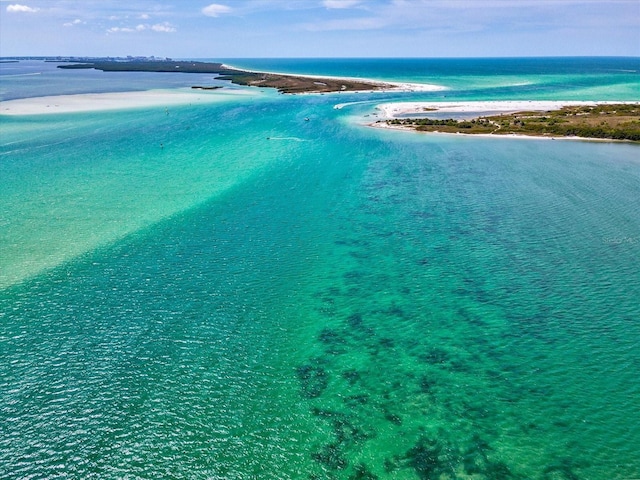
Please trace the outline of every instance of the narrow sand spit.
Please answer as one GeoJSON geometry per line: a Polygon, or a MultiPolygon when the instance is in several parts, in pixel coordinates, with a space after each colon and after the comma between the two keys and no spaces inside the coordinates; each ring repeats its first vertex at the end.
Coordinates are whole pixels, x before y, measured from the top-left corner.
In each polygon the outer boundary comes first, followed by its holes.
{"type": "Polygon", "coordinates": [[[230,95],[241,95],[250,93],[242,90],[193,91],[190,89],[178,89],[174,90],[155,90],[131,92],[118,92],[37,97],[4,101],[0,103],[0,115],[33,115],[63,113],[71,113],[153,107],[166,107],[201,103],[214,103],[222,101],[230,95]]]}
{"type": "Polygon", "coordinates": [[[401,115],[424,114],[430,111],[445,113],[469,113],[478,112],[484,115],[489,112],[494,113],[513,113],[521,111],[538,111],[557,110],[564,106],[575,106],[604,104],[637,103],[635,102],[605,101],[554,101],[518,100],[516,101],[494,101],[428,102],[401,102],[380,104],[376,108],[382,112],[381,119],[392,119],[401,115]]]}
{"type": "MultiPolygon", "coordinates": [[[[342,80],[367,83],[384,87],[389,87],[375,90],[363,90],[362,93],[393,91],[394,92],[424,92],[448,90],[448,87],[433,84],[413,83],[401,82],[385,81],[373,79],[356,77],[342,77],[322,75],[299,74],[295,74],[269,71],[268,73],[274,75],[280,75],[286,77],[293,77],[306,78],[318,80],[342,80]]],[[[223,67],[251,73],[266,73],[232,66],[227,64],[222,64],[223,67]]],[[[311,94],[316,92],[307,92],[311,94]]],[[[340,92],[332,92],[335,93],[342,93],[340,92]]]]}

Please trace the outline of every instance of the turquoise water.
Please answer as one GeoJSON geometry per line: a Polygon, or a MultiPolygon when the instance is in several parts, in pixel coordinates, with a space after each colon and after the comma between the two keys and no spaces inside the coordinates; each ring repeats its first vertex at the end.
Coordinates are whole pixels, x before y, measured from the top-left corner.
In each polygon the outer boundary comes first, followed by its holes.
{"type": "MultiPolygon", "coordinates": [[[[286,96],[255,89],[256,94],[206,106],[163,107],[112,112],[1,118],[0,199],[0,478],[546,479],[630,479],[640,477],[640,428],[640,384],[636,381],[640,362],[640,217],[637,212],[640,176],[637,145],[619,143],[440,136],[372,129],[359,125],[381,100],[435,98],[443,92],[286,96]],[[337,103],[359,102],[337,111],[337,103]]],[[[600,87],[629,93],[621,82],[599,78],[600,87]]],[[[489,72],[475,72],[494,92],[502,88],[489,72]]],[[[472,90],[449,87],[447,99],[474,96],[472,90]]],[[[555,96],[583,91],[584,85],[568,83],[555,96]]],[[[452,68],[447,76],[465,76],[464,68],[452,68]]],[[[98,92],[109,87],[95,81],[98,92]]]]}
{"type": "Polygon", "coordinates": [[[390,59],[235,59],[224,60],[227,64],[253,70],[303,74],[329,75],[443,85],[456,91],[451,93],[458,99],[545,99],[576,100],[637,100],[640,96],[640,59],[623,57],[594,58],[572,57],[555,58],[461,58],[424,59],[420,58],[390,59]]]}
{"type": "MultiPolygon", "coordinates": [[[[73,75],[65,70],[56,68],[60,63],[37,61],[33,60],[14,63],[0,63],[0,101],[49,95],[130,91],[139,91],[160,88],[170,88],[189,87],[193,85],[223,85],[223,82],[214,81],[211,74],[194,74],[176,75],[171,73],[129,72],[104,72],[91,69],[74,70],[73,75]]],[[[226,82],[227,88],[234,88],[226,82]]]]}

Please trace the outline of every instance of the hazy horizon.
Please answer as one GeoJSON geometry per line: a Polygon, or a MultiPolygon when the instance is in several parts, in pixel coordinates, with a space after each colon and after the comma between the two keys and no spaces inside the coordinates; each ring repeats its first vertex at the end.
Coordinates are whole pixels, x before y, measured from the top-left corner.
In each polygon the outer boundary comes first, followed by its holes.
{"type": "Polygon", "coordinates": [[[633,0],[494,0],[479,2],[468,0],[315,0],[311,1],[247,0],[222,1],[218,3],[190,0],[184,2],[139,0],[132,2],[96,1],[28,0],[23,4],[0,0],[0,56],[157,56],[179,58],[440,58],[583,56],[640,56],[640,2],[633,0]]]}

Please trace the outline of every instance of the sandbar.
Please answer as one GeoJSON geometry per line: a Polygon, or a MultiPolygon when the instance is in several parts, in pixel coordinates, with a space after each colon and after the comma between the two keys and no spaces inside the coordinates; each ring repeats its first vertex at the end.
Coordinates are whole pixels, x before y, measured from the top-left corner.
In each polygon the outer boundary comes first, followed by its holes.
{"type": "Polygon", "coordinates": [[[638,102],[604,101],[569,101],[525,100],[516,100],[512,101],[472,101],[450,102],[400,102],[378,104],[377,109],[382,113],[381,118],[386,119],[392,119],[402,116],[417,114],[424,114],[430,111],[436,111],[442,113],[473,113],[477,112],[514,113],[520,111],[539,111],[556,110],[566,106],[583,106],[601,104],[614,104],[627,103],[632,104],[638,102]]]}
{"type": "MultiPolygon", "coordinates": [[[[341,82],[350,82],[358,86],[347,90],[352,91],[356,91],[364,93],[381,92],[392,90],[395,92],[427,92],[448,90],[448,88],[440,85],[417,83],[385,81],[367,78],[330,76],[305,74],[294,74],[271,71],[265,74],[276,76],[280,79],[307,79],[312,80],[315,87],[309,88],[302,93],[324,93],[328,92],[339,93],[345,89],[333,89],[327,88],[323,89],[322,86],[328,86],[322,81],[328,81],[332,84],[337,84],[341,82]]],[[[264,72],[242,69],[226,64],[222,64],[222,67],[232,70],[245,72],[257,75],[265,75],[264,72]]]]}
{"type": "Polygon", "coordinates": [[[640,141],[640,102],[604,101],[490,101],[488,102],[434,102],[394,103],[384,104],[377,107],[384,118],[368,125],[375,127],[417,131],[427,133],[440,133],[478,135],[516,136],[593,139],[636,142],[640,141]]]}
{"type": "Polygon", "coordinates": [[[144,91],[96,93],[35,97],[11,100],[0,102],[0,115],[34,115],[117,110],[156,107],[168,107],[180,105],[214,103],[222,101],[230,95],[248,95],[247,91],[237,90],[194,91],[190,89],[163,90],[159,89],[144,91]]]}

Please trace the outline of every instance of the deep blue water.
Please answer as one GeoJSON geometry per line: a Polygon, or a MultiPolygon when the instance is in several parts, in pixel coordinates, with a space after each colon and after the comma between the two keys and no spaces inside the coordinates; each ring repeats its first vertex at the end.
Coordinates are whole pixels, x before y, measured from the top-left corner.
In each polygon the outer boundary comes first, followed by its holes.
{"type": "Polygon", "coordinates": [[[640,74],[640,59],[636,57],[576,57],[508,58],[360,58],[356,59],[342,58],[331,58],[267,59],[263,58],[251,59],[226,59],[222,62],[256,70],[295,73],[320,74],[369,78],[396,78],[401,79],[424,76],[425,74],[437,76],[465,75],[469,76],[532,75],[543,75],[547,74],[560,75],[581,75],[628,73],[640,74]]]}
{"type": "Polygon", "coordinates": [[[529,98],[533,95],[536,99],[565,97],[575,99],[574,95],[578,89],[583,99],[604,100],[609,98],[620,100],[636,100],[640,95],[640,59],[636,57],[559,57],[555,58],[455,58],[433,59],[413,58],[397,59],[229,59],[224,62],[234,66],[261,71],[274,71],[288,73],[326,75],[378,79],[392,81],[425,83],[442,85],[453,88],[461,93],[466,91],[475,98],[529,98]]]}

